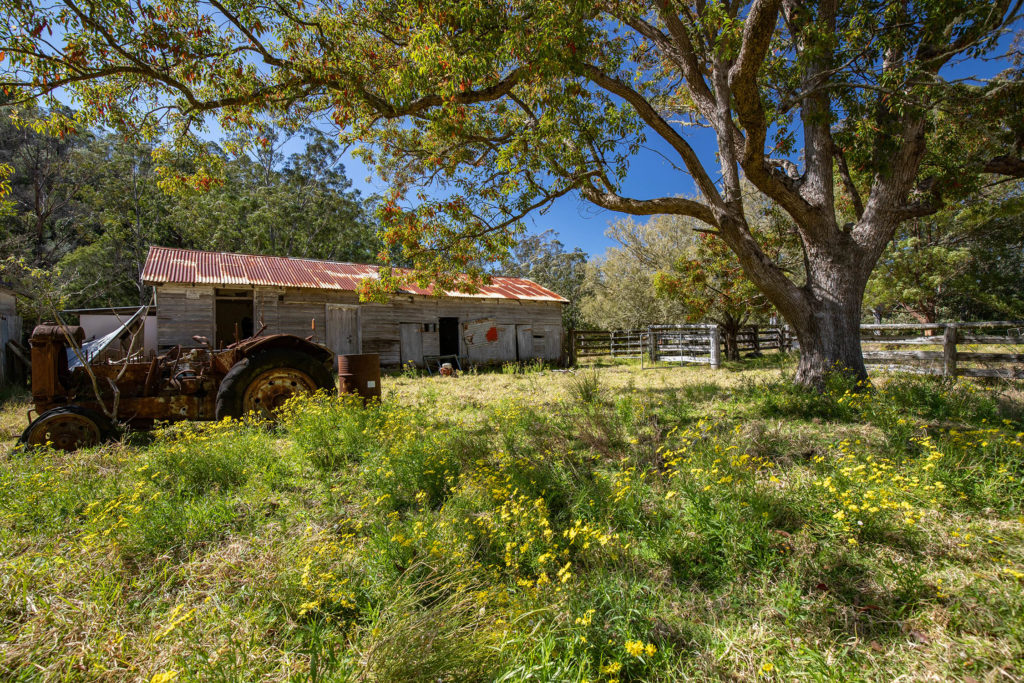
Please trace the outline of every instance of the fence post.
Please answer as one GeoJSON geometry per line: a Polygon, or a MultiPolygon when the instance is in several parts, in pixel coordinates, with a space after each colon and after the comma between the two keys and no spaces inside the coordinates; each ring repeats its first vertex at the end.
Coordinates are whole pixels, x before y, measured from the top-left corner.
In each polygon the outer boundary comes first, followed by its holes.
{"type": "Polygon", "coordinates": [[[751,326],[752,330],[753,338],[753,351],[755,354],[760,353],[760,342],[759,333],[760,335],[759,327],[756,325],[751,326]]]}
{"type": "Polygon", "coordinates": [[[575,367],[577,362],[577,353],[576,349],[577,339],[577,330],[574,328],[570,330],[570,340],[569,363],[569,367],[575,367]]]}
{"type": "Polygon", "coordinates": [[[945,327],[943,338],[943,375],[947,377],[955,377],[957,374],[957,351],[956,347],[957,339],[957,327],[954,323],[945,327]]]}
{"type": "Polygon", "coordinates": [[[720,331],[718,325],[710,325],[709,341],[710,363],[712,369],[720,369],[720,331]]]}

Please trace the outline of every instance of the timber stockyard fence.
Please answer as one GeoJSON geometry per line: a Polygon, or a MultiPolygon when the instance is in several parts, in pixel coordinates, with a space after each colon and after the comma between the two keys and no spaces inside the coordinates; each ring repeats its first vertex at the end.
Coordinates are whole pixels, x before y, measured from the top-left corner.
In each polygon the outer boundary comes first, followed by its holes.
{"type": "Polygon", "coordinates": [[[885,324],[863,325],[860,330],[865,363],[870,366],[896,371],[947,376],[994,377],[1009,379],[1024,379],[1024,321],[989,321],[983,322],[934,323],[928,324],[885,324]]]}
{"type": "MultiPolygon", "coordinates": [[[[985,321],[987,322],[869,324],[861,326],[861,339],[865,363],[871,369],[949,376],[990,377],[1024,380],[1024,321],[985,321]]],[[[640,359],[642,363],[698,363],[720,368],[723,349],[722,335],[718,325],[655,325],[642,329],[605,331],[575,330],[571,333],[572,362],[603,357],[640,359]]],[[[760,352],[773,349],[787,351],[797,348],[795,337],[788,326],[747,326],[738,337],[739,353],[760,352]]]]}
{"type": "MultiPolygon", "coordinates": [[[[723,341],[719,326],[712,324],[691,324],[687,325],[653,325],[643,329],[602,331],[588,330],[572,330],[570,346],[573,362],[583,359],[596,357],[637,358],[655,363],[663,362],[680,364],[689,363],[708,364],[716,368],[721,364],[723,341]]],[[[786,326],[765,327],[749,326],[742,330],[737,339],[739,352],[759,352],[770,349],[789,350],[795,347],[795,337],[786,326]]]]}

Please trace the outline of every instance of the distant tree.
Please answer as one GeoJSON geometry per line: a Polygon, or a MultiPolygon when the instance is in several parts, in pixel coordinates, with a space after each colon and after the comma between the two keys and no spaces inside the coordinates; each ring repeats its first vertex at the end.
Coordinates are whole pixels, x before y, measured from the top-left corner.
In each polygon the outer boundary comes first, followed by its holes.
{"type": "Polygon", "coordinates": [[[745,275],[731,250],[713,235],[701,234],[695,247],[685,256],[675,263],[670,271],[661,271],[654,275],[654,288],[659,295],[677,300],[686,312],[686,320],[690,322],[710,322],[718,324],[721,329],[727,360],[739,360],[738,336],[744,327],[758,316],[766,316],[772,307],[766,297],[745,275]]]}
{"type": "Polygon", "coordinates": [[[90,223],[90,233],[85,236],[88,242],[63,257],[60,262],[62,280],[69,299],[75,307],[99,307],[115,305],[146,304],[152,295],[141,279],[141,271],[150,245],[182,246],[188,226],[178,226],[169,218],[177,198],[166,195],[158,186],[158,177],[150,146],[124,140],[122,136],[110,134],[91,141],[79,162],[89,167],[88,172],[92,180],[79,193],[83,221],[90,223]]]}
{"type": "Polygon", "coordinates": [[[872,310],[902,312],[923,323],[933,323],[943,318],[970,319],[1024,316],[1024,193],[1024,183],[1014,182],[989,188],[970,200],[957,203],[932,216],[905,222],[899,229],[881,259],[867,286],[865,302],[872,310]]]}
{"type": "Polygon", "coordinates": [[[680,300],[658,296],[652,283],[656,272],[669,270],[698,239],[689,224],[669,216],[654,216],[643,224],[627,218],[617,221],[610,226],[605,234],[619,245],[609,248],[603,256],[592,260],[587,264],[581,302],[581,315],[587,324],[602,329],[634,329],[653,324],[676,323],[685,319],[688,312],[680,300]]]}
{"type": "Polygon", "coordinates": [[[554,231],[548,230],[540,234],[526,236],[519,240],[506,257],[497,265],[495,272],[502,275],[529,279],[569,300],[569,304],[563,307],[563,324],[566,329],[577,329],[581,324],[580,302],[588,255],[578,247],[568,253],[554,231]]]}
{"type": "Polygon", "coordinates": [[[52,126],[48,123],[49,112],[30,108],[12,112],[0,117],[0,164],[10,167],[13,171],[8,180],[10,192],[4,199],[10,205],[0,218],[0,243],[5,253],[28,257],[30,264],[38,266],[52,266],[64,255],[84,242],[83,208],[79,201],[79,192],[92,181],[87,169],[92,167],[82,158],[91,135],[63,129],[59,123],[52,126]]]}
{"type": "MultiPolygon", "coordinates": [[[[220,178],[205,191],[198,192],[179,187],[181,199],[174,207],[171,221],[183,227],[185,241],[207,249],[357,262],[378,262],[383,245],[376,234],[376,226],[359,192],[353,189],[341,162],[341,149],[337,143],[316,130],[304,130],[298,140],[305,144],[302,150],[286,157],[281,150],[285,144],[274,131],[262,135],[253,157],[241,156],[230,157],[221,149],[215,151],[222,159],[220,178]]],[[[187,169],[185,175],[195,170],[187,169]]]]}
{"type": "Polygon", "coordinates": [[[146,303],[151,297],[140,277],[150,244],[361,262],[378,262],[382,248],[370,210],[344,173],[339,145],[319,131],[306,130],[290,144],[299,149],[288,157],[280,151],[286,142],[270,130],[254,156],[233,156],[217,145],[211,145],[205,161],[216,163],[216,178],[190,156],[162,150],[115,133],[75,132],[66,128],[68,111],[51,120],[43,111],[28,110],[0,119],[0,169],[11,167],[10,192],[0,210],[0,250],[23,260],[23,268],[52,268],[52,283],[62,288],[64,304],[74,307],[98,307],[146,303]]]}

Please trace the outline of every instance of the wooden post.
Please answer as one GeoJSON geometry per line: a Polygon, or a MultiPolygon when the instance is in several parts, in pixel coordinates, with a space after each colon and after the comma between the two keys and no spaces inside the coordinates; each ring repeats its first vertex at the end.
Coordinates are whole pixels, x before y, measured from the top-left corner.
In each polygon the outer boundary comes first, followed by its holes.
{"type": "Polygon", "coordinates": [[[719,369],[721,364],[720,357],[720,331],[718,325],[710,325],[709,338],[710,364],[713,369],[719,369]]]}
{"type": "Polygon", "coordinates": [[[957,374],[957,351],[956,347],[957,339],[957,327],[954,323],[945,327],[943,338],[943,375],[947,377],[955,377],[957,374]]]}
{"type": "Polygon", "coordinates": [[[577,362],[577,354],[576,350],[577,338],[577,329],[571,329],[570,332],[569,355],[569,367],[575,367],[577,362]]]}
{"type": "Polygon", "coordinates": [[[753,337],[753,352],[756,354],[760,353],[759,327],[756,325],[751,326],[753,337]]]}

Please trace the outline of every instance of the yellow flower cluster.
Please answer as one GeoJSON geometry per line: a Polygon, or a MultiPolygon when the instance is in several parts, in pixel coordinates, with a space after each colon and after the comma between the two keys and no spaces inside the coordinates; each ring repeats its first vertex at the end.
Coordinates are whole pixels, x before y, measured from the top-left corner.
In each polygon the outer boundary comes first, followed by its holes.
{"type": "Polygon", "coordinates": [[[627,640],[624,645],[627,653],[634,657],[640,658],[645,655],[649,657],[653,656],[658,651],[655,645],[651,643],[645,643],[641,641],[637,641],[627,640]]]}

